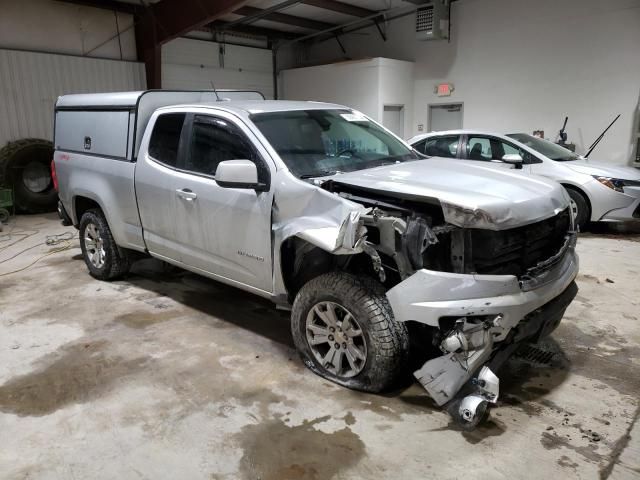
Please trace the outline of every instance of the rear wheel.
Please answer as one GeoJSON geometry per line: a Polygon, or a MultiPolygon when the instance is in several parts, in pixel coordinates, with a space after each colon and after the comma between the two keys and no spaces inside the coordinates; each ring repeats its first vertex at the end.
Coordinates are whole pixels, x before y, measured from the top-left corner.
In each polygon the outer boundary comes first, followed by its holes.
{"type": "Polygon", "coordinates": [[[358,390],[373,392],[383,391],[393,386],[402,372],[407,360],[409,348],[409,338],[405,324],[395,321],[382,286],[373,279],[356,277],[347,273],[333,272],[316,277],[302,287],[295,299],[291,316],[293,340],[306,366],[319,375],[341,385],[358,390]]]}
{"type": "Polygon", "coordinates": [[[83,214],[79,225],[80,245],[84,259],[91,275],[100,280],[111,280],[122,276],[129,271],[129,262],[126,253],[116,245],[107,222],[101,210],[92,208],[83,214]]]}
{"type": "Polygon", "coordinates": [[[588,202],[583,194],[573,189],[566,189],[571,199],[570,206],[574,216],[576,226],[578,226],[580,231],[584,231],[588,224],[590,217],[590,211],[588,202]]]}

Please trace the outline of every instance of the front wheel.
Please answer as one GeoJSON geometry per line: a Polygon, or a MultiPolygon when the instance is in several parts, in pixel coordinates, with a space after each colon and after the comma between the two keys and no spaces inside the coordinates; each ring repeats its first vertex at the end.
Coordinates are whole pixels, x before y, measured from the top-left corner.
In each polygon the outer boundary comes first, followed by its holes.
{"type": "Polygon", "coordinates": [[[361,391],[378,392],[386,390],[394,385],[406,364],[409,348],[408,333],[405,324],[395,321],[383,287],[373,279],[361,278],[343,272],[333,272],[316,277],[302,287],[295,299],[291,315],[292,331],[294,342],[306,366],[319,375],[341,385],[361,391]]]}
{"type": "Polygon", "coordinates": [[[84,213],[81,218],[79,228],[80,244],[83,256],[90,273],[94,277],[101,280],[110,280],[118,278],[129,271],[129,262],[126,254],[116,245],[105,217],[100,209],[92,209],[84,213]]]}
{"type": "Polygon", "coordinates": [[[580,231],[584,231],[589,221],[590,217],[589,205],[584,195],[577,191],[572,189],[566,189],[570,197],[570,207],[573,213],[575,225],[578,226],[580,231]]]}

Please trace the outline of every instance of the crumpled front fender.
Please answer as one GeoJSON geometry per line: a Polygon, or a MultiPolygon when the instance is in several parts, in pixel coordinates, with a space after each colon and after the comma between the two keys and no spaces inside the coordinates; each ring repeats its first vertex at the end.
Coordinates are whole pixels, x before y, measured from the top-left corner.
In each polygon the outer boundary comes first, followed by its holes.
{"type": "Polygon", "coordinates": [[[359,217],[369,210],[361,205],[350,201],[311,184],[298,180],[285,170],[281,170],[276,174],[274,182],[278,187],[274,196],[274,203],[272,211],[273,219],[272,224],[274,271],[274,295],[286,295],[286,289],[282,275],[280,254],[282,243],[292,237],[298,237],[327,252],[338,255],[361,254],[366,230],[359,217]]]}

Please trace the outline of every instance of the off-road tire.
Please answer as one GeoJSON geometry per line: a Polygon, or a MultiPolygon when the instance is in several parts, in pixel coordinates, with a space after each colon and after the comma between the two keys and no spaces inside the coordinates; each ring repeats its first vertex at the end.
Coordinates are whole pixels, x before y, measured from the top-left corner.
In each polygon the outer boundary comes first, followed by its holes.
{"type": "Polygon", "coordinates": [[[38,213],[55,211],[58,199],[58,195],[54,188],[52,180],[44,191],[40,192],[31,191],[25,184],[23,180],[23,170],[32,160],[41,163],[49,171],[54,152],[52,143],[46,140],[33,138],[28,138],[9,143],[0,149],[0,185],[5,185],[13,189],[15,206],[18,211],[29,213],[38,213]]]}
{"type": "Polygon", "coordinates": [[[588,202],[583,194],[573,189],[567,188],[567,191],[570,197],[576,205],[577,209],[577,215],[575,219],[575,224],[579,229],[581,231],[585,231],[589,223],[590,217],[590,210],[588,202]]]}
{"type": "Polygon", "coordinates": [[[336,383],[355,390],[378,393],[392,388],[401,377],[408,359],[409,347],[409,337],[405,323],[395,321],[382,285],[373,279],[364,277],[358,277],[342,272],[331,272],[312,279],[301,288],[295,299],[291,315],[291,324],[294,343],[305,365],[315,373],[336,383]],[[306,336],[306,319],[309,312],[316,304],[324,301],[334,302],[346,308],[355,318],[364,334],[367,350],[365,365],[360,373],[348,378],[336,376],[318,362],[312,352],[306,336]]]}
{"type": "Polygon", "coordinates": [[[119,278],[128,273],[130,266],[129,259],[127,253],[116,244],[103,212],[99,209],[92,209],[85,212],[80,219],[79,231],[80,245],[85,262],[91,275],[100,280],[113,280],[119,278]],[[100,268],[96,267],[89,259],[85,242],[87,225],[94,224],[101,236],[104,247],[105,254],[104,263],[100,268]]]}

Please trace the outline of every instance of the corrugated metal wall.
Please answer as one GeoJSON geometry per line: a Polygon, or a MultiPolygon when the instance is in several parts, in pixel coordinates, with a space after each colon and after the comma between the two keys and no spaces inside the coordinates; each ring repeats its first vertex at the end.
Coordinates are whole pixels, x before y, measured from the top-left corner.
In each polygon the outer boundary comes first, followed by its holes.
{"type": "Polygon", "coordinates": [[[0,49],[0,147],[9,141],[30,137],[52,139],[54,103],[59,95],[71,93],[80,93],[143,90],[146,86],[144,65],[140,63],[31,52],[0,49]]]}
{"type": "Polygon", "coordinates": [[[227,44],[223,46],[225,54],[221,56],[219,50],[220,44],[214,42],[182,38],[178,38],[162,46],[162,87],[169,89],[210,89],[213,83],[216,88],[247,89],[260,91],[266,98],[273,98],[272,54],[271,50],[227,44]]]}

